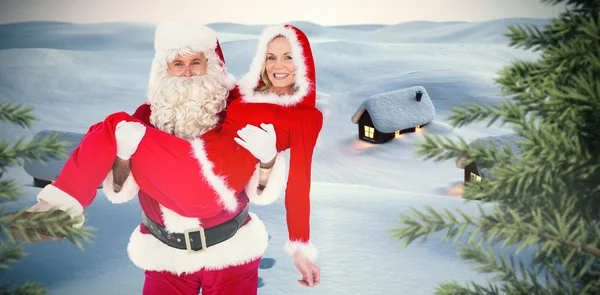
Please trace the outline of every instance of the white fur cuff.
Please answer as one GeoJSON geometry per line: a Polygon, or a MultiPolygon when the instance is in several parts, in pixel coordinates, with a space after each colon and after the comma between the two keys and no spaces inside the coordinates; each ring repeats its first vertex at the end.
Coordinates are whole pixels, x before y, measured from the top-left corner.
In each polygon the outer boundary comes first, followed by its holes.
{"type": "MultiPolygon", "coordinates": [[[[80,216],[84,218],[83,213],[83,208],[78,200],[51,184],[49,184],[42,189],[38,195],[37,198],[38,201],[43,200],[53,206],[69,214],[73,218],[80,216]]],[[[82,226],[85,220],[83,219],[82,222],[74,225],[75,228],[78,228],[82,226]]]]}
{"type": "Polygon", "coordinates": [[[306,243],[298,241],[290,241],[284,246],[284,250],[290,255],[292,256],[297,252],[299,252],[309,259],[310,261],[314,262],[316,259],[318,255],[318,251],[317,249],[310,241],[306,243]]]}
{"type": "Polygon", "coordinates": [[[115,191],[114,184],[114,177],[112,169],[103,181],[103,185],[102,189],[104,193],[107,197],[112,203],[117,204],[125,203],[131,200],[136,196],[140,189],[135,180],[130,172],[123,185],[122,189],[118,192],[115,191]]]}
{"type": "Polygon", "coordinates": [[[286,180],[286,167],[285,158],[282,153],[278,153],[276,157],[275,162],[270,173],[269,178],[264,190],[260,194],[258,191],[260,169],[260,163],[257,164],[255,171],[245,189],[250,201],[251,202],[258,205],[266,205],[271,204],[277,200],[282,193],[286,180]]]}

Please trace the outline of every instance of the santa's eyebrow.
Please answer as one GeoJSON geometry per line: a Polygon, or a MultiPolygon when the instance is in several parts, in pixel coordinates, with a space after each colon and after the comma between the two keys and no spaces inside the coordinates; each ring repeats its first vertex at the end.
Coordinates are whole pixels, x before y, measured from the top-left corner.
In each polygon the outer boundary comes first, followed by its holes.
{"type": "MultiPolygon", "coordinates": [[[[291,54],[291,52],[287,52],[282,55],[287,55],[291,54]]],[[[275,54],[268,52],[267,55],[275,55],[275,54]]]]}

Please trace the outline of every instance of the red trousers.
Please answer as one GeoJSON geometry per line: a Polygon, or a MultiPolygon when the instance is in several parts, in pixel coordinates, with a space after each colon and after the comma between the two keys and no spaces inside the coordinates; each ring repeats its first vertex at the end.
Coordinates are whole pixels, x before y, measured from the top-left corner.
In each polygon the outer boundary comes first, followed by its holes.
{"type": "MultiPolygon", "coordinates": [[[[146,132],[136,151],[131,157],[131,172],[141,190],[148,194],[159,203],[183,216],[190,217],[207,218],[214,217],[223,210],[223,206],[220,202],[220,197],[203,176],[199,162],[192,154],[192,147],[190,142],[146,125],[146,132]]],[[[83,207],[90,205],[95,197],[97,189],[111,170],[116,158],[116,142],[115,131],[117,124],[123,120],[144,123],[124,112],[109,115],[104,121],[92,126],[67,161],[56,180],[54,185],[80,202],[83,207]]]]}
{"type": "Polygon", "coordinates": [[[260,262],[260,258],[244,264],[219,270],[201,270],[197,272],[189,274],[184,274],[179,276],[168,272],[146,271],[145,276],[146,278],[143,289],[143,295],[198,295],[200,290],[202,290],[202,295],[253,295],[257,294],[258,284],[258,270],[260,262]]]}

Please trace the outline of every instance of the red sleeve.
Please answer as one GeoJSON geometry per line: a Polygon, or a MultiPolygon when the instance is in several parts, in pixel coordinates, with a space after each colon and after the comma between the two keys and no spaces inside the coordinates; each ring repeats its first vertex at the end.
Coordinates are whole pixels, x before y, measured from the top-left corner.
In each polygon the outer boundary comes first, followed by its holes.
{"type": "Polygon", "coordinates": [[[323,116],[321,112],[316,109],[301,109],[295,119],[295,126],[291,129],[290,140],[290,164],[285,198],[286,216],[290,241],[308,242],[310,239],[310,197],[311,175],[312,158],[317,139],[321,130],[323,121],[323,116]]]}
{"type": "Polygon", "coordinates": [[[144,103],[138,107],[132,116],[142,121],[146,124],[152,126],[150,122],[150,118],[151,110],[150,105],[146,103],[144,103]]]}

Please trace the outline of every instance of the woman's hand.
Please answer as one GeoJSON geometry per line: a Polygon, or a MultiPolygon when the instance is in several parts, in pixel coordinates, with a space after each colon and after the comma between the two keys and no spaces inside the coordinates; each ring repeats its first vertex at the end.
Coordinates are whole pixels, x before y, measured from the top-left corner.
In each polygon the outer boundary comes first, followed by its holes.
{"type": "Polygon", "coordinates": [[[302,285],[309,287],[313,287],[319,284],[320,280],[320,269],[314,264],[305,256],[300,252],[296,252],[294,255],[294,262],[298,270],[302,275],[302,279],[297,281],[302,285]]]}

